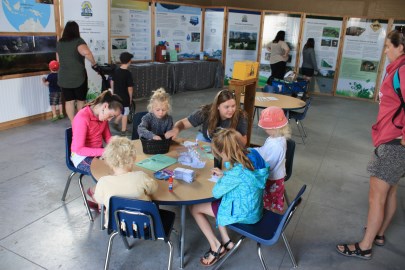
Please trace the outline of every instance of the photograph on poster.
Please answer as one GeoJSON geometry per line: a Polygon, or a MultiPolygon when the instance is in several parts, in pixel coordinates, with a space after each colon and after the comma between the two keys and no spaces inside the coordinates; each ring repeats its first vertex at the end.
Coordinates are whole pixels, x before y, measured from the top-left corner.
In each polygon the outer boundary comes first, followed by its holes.
{"type": "Polygon", "coordinates": [[[257,38],[257,33],[255,32],[252,33],[250,32],[229,31],[229,47],[230,49],[249,50],[256,50],[257,38]]]}
{"type": "Polygon", "coordinates": [[[0,39],[0,76],[5,75],[17,74],[41,71],[48,69],[48,63],[56,57],[55,53],[56,49],[56,36],[2,36],[0,39]]]}
{"type": "Polygon", "coordinates": [[[340,30],[340,28],[336,27],[324,27],[322,32],[322,36],[325,37],[335,38],[339,38],[340,30]]]}
{"type": "Polygon", "coordinates": [[[191,42],[200,42],[200,33],[198,32],[196,33],[191,33],[191,42]]]}
{"type": "Polygon", "coordinates": [[[122,49],[127,49],[127,39],[117,38],[116,39],[112,39],[112,48],[113,50],[122,49]]]}
{"type": "Polygon", "coordinates": [[[355,26],[351,26],[346,29],[346,35],[353,36],[360,36],[366,29],[362,27],[355,26]]]}
{"type": "Polygon", "coordinates": [[[322,39],[321,42],[321,46],[325,46],[330,47],[332,43],[332,40],[330,39],[322,39]]]}
{"type": "Polygon", "coordinates": [[[53,4],[53,0],[36,0],[37,3],[49,4],[53,4]]]}
{"type": "Polygon", "coordinates": [[[373,72],[375,73],[377,72],[377,68],[379,63],[378,61],[373,61],[363,60],[361,64],[360,72],[361,71],[369,72],[373,72]]]}

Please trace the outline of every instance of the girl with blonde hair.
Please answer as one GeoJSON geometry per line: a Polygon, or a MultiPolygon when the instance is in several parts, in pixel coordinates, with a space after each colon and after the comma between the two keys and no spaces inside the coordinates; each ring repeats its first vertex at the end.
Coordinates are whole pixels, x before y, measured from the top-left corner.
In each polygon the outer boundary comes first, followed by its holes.
{"type": "Polygon", "coordinates": [[[160,140],[164,138],[170,138],[171,136],[166,135],[167,131],[171,130],[173,126],[173,119],[171,115],[171,100],[170,95],[162,88],[160,88],[155,91],[153,91],[153,95],[151,97],[147,108],[149,112],[144,116],[142,118],[141,122],[138,127],[138,133],[140,137],[151,140],[160,140]]]}

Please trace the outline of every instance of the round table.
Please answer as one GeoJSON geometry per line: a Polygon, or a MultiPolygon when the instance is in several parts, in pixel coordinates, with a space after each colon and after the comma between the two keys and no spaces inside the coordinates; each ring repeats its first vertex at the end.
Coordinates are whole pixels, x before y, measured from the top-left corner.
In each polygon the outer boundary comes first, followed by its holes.
{"type": "MultiPolygon", "coordinates": [[[[158,188],[156,192],[151,195],[151,199],[155,202],[162,205],[174,205],[181,206],[181,231],[179,236],[180,238],[180,268],[183,268],[184,260],[185,225],[186,211],[186,206],[189,205],[213,201],[212,193],[212,189],[215,183],[208,180],[211,176],[211,168],[213,168],[214,161],[207,158],[204,168],[198,169],[192,168],[195,172],[195,178],[192,183],[188,183],[181,180],[174,180],[173,187],[173,191],[169,193],[168,181],[160,180],[156,180],[158,184],[158,188]]],[[[91,164],[91,174],[97,182],[102,176],[111,175],[112,172],[103,159],[94,158],[91,164]]],[[[172,142],[169,152],[165,155],[176,158],[178,157],[179,152],[186,151],[186,147],[180,144],[183,140],[177,140],[172,142]]],[[[151,156],[143,153],[141,142],[140,140],[136,140],[136,145],[137,155],[136,162],[143,160],[151,156]]],[[[135,171],[143,171],[154,179],[154,172],[135,165],[135,171]]],[[[191,168],[178,163],[176,163],[166,168],[173,170],[178,167],[191,168]]],[[[199,142],[199,147],[206,143],[199,142]]]]}
{"type": "MultiPolygon", "coordinates": [[[[306,104],[303,100],[289,96],[280,94],[269,93],[263,92],[256,92],[255,103],[254,101],[254,106],[258,108],[266,108],[270,106],[276,106],[288,111],[289,110],[299,109],[304,108],[306,104]]],[[[245,102],[244,101],[244,96],[242,96],[241,99],[241,103],[245,102]]]]}

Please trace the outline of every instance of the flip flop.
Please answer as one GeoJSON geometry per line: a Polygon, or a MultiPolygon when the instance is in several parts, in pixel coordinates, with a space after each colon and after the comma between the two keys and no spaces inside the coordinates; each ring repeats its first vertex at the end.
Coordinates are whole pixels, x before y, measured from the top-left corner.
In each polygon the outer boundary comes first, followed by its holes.
{"type": "Polygon", "coordinates": [[[370,260],[371,258],[372,253],[372,249],[364,250],[361,249],[359,245],[359,243],[356,243],[354,244],[355,248],[354,250],[350,250],[348,246],[348,244],[337,245],[336,248],[337,252],[342,255],[350,257],[354,257],[366,260],[370,260]],[[339,249],[339,246],[343,246],[344,248],[344,250],[343,251],[339,249]]]}
{"type": "Polygon", "coordinates": [[[211,247],[207,252],[206,252],[202,258],[200,258],[200,262],[203,266],[208,267],[213,265],[219,261],[227,252],[227,250],[225,247],[224,250],[221,254],[221,250],[223,247],[223,245],[220,245],[220,246],[217,251],[217,252],[212,251],[211,247]],[[210,262],[206,263],[205,264],[204,259],[206,260],[208,259],[211,254],[214,257],[210,262]]]}

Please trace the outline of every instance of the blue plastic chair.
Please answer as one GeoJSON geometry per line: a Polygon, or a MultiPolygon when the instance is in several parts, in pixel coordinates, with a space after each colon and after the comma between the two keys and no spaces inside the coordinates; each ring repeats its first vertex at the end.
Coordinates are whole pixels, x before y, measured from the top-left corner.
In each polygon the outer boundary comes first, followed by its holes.
{"type": "MultiPolygon", "coordinates": [[[[129,245],[127,238],[150,240],[164,240],[169,246],[169,254],[168,269],[171,270],[173,247],[172,243],[170,240],[170,235],[173,228],[175,217],[175,213],[167,210],[159,209],[155,203],[147,201],[114,196],[110,198],[108,232],[111,235],[109,239],[104,269],[108,270],[111,253],[112,245],[115,236],[120,235],[127,249],[131,249],[133,247],[129,245]]],[[[155,251],[151,254],[160,254],[155,251]]]]}
{"type": "Polygon", "coordinates": [[[76,173],[80,174],[79,177],[78,182],[82,196],[86,209],[88,215],[91,222],[95,221],[94,220],[87,202],[87,199],[84,190],[83,186],[82,181],[84,175],[89,176],[90,176],[90,174],[75,167],[70,158],[71,154],[72,132],[72,128],[67,128],[65,131],[65,155],[66,165],[71,172],[67,180],[63,194],[61,200],[64,201],[72,179],[73,177],[76,173]]]}
{"type": "Polygon", "coordinates": [[[148,113],[147,111],[142,111],[144,112],[139,112],[135,113],[134,117],[133,118],[133,123],[132,135],[131,139],[134,140],[139,139],[138,128],[139,124],[141,123],[142,117],[148,113]]]}
{"type": "Polygon", "coordinates": [[[309,108],[310,107],[312,98],[309,97],[306,101],[306,105],[303,111],[302,112],[298,112],[293,110],[289,111],[289,120],[292,119],[294,119],[297,125],[300,135],[302,139],[303,144],[305,144],[304,138],[308,137],[302,122],[305,118],[309,108]]]}
{"type": "Polygon", "coordinates": [[[297,265],[293,255],[288,241],[284,233],[284,231],[298,206],[301,201],[301,197],[306,189],[306,185],[304,185],[283,215],[277,214],[271,211],[265,210],[262,218],[257,224],[240,224],[240,223],[229,225],[226,227],[242,235],[238,242],[235,244],[234,248],[229,251],[221,261],[219,261],[217,267],[214,269],[219,269],[226,260],[238,249],[242,242],[247,237],[257,242],[257,250],[263,269],[268,269],[262,254],[261,247],[262,244],[268,246],[276,244],[281,236],[283,238],[284,242],[293,264],[294,268],[298,266],[297,265]]]}
{"type": "MultiPolygon", "coordinates": [[[[284,183],[285,182],[290,179],[291,175],[292,175],[293,163],[295,151],[295,145],[296,147],[295,141],[291,139],[287,139],[286,159],[285,163],[286,171],[286,175],[284,179],[284,183]]],[[[290,202],[287,195],[286,189],[284,189],[284,197],[288,206],[290,205],[290,202]]]]}

